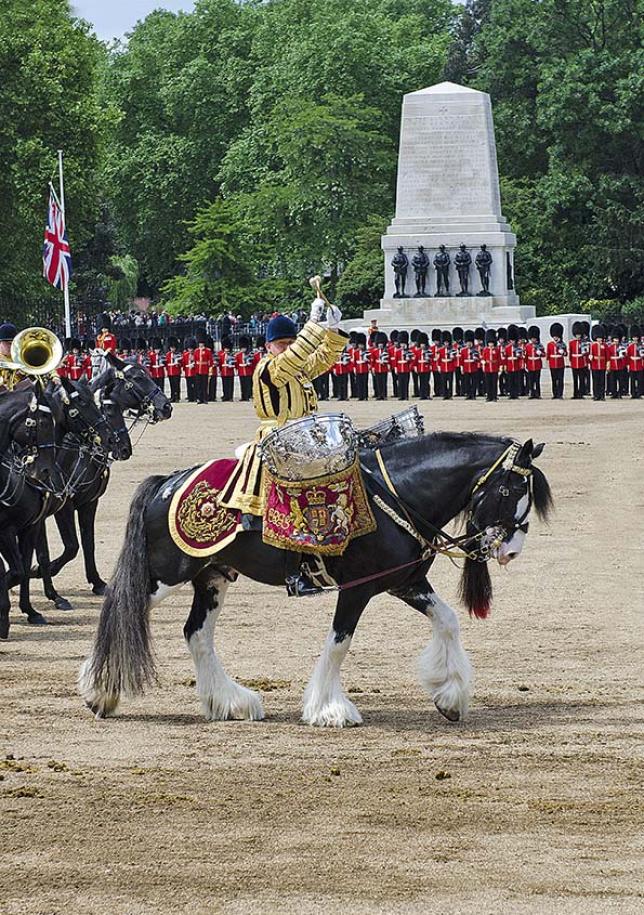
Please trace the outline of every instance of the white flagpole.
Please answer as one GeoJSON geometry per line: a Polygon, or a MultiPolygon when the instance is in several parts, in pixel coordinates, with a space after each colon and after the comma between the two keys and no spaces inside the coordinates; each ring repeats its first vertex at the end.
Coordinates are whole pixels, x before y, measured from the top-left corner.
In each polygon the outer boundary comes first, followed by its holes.
{"type": "MultiPolygon", "coordinates": [[[[66,229],[64,187],[63,174],[63,151],[59,149],[58,152],[59,174],[60,204],[63,220],[66,229]]],[[[71,327],[71,318],[69,296],[69,286],[66,282],[64,290],[65,327],[66,331],[66,337],[70,338],[72,334],[71,327]]]]}

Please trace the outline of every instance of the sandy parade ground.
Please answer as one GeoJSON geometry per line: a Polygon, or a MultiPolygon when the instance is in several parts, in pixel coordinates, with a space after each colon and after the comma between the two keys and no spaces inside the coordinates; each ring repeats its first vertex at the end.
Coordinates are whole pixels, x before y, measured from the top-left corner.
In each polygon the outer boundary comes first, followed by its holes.
{"type": "MultiPolygon", "coordinates": [[[[139,700],[124,699],[115,718],[97,722],[82,706],[74,682],[95,630],[100,602],[86,587],[80,558],[57,578],[59,589],[76,607],[70,614],[50,609],[36,582],[33,602],[51,620],[49,627],[29,627],[13,603],[11,641],[0,644],[0,913],[425,913],[639,913],[644,909],[643,720],[642,705],[644,570],[644,408],[639,402],[431,402],[422,405],[427,429],[480,430],[547,442],[539,463],[553,487],[557,510],[548,527],[533,518],[523,555],[507,569],[492,568],[496,602],[488,621],[471,621],[460,608],[463,640],[477,674],[468,720],[452,725],[440,716],[416,680],[415,662],[431,635],[428,622],[391,596],[378,597],[364,614],[343,671],[344,685],[364,717],[364,727],[339,731],[308,728],[299,722],[301,696],[330,624],[334,598],[287,599],[284,592],[241,579],[231,588],[218,630],[218,648],[230,673],[262,692],[267,721],[207,723],[200,717],[192,663],[181,634],[191,597],[189,588],[172,596],[152,614],[161,685],[139,700]]],[[[256,422],[250,404],[178,405],[171,421],[147,429],[128,464],[114,465],[110,488],[100,507],[97,532],[99,567],[107,577],[118,554],[131,494],[144,476],[226,456],[254,433],[256,422]]],[[[458,570],[440,558],[430,574],[435,588],[455,606],[458,570]]],[[[367,425],[399,408],[392,402],[345,405],[357,425],[367,425]]]]}

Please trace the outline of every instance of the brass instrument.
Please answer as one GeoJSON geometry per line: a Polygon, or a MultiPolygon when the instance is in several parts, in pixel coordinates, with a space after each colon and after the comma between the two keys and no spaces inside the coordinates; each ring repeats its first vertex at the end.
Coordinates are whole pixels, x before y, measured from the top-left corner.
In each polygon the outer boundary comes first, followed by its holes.
{"type": "Polygon", "coordinates": [[[56,335],[50,330],[40,327],[30,327],[17,334],[11,345],[11,359],[0,358],[0,374],[5,385],[11,390],[17,384],[21,376],[33,376],[40,378],[54,374],[55,370],[61,362],[63,357],[63,347],[56,335]]]}

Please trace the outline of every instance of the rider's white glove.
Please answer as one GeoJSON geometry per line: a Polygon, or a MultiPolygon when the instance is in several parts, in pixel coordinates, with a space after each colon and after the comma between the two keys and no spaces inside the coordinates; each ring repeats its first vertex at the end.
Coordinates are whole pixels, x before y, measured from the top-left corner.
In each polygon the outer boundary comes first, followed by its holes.
{"type": "Polygon", "coordinates": [[[316,323],[321,323],[325,308],[325,303],[323,299],[318,297],[312,302],[310,314],[310,320],[316,323]]]}
{"type": "Polygon", "coordinates": [[[342,316],[342,313],[339,307],[329,304],[327,310],[327,326],[329,330],[338,330],[342,316]]]}

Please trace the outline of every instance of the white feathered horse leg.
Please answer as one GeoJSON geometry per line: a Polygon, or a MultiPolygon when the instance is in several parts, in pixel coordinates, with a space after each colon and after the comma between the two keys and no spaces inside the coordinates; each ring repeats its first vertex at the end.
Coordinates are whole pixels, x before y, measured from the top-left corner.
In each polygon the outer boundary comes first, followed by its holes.
{"type": "Polygon", "coordinates": [[[433,633],[432,640],[420,656],[418,666],[421,683],[432,698],[438,710],[450,721],[457,721],[465,716],[468,708],[473,679],[472,667],[461,643],[459,622],[455,611],[433,591],[428,582],[414,587],[407,592],[395,594],[402,600],[428,617],[432,621],[433,633]]]}
{"type": "Polygon", "coordinates": [[[207,720],[245,719],[260,720],[265,717],[260,694],[239,684],[227,674],[215,650],[214,643],[214,632],[216,623],[222,608],[229,581],[223,574],[213,569],[206,569],[193,581],[194,593],[193,605],[188,619],[184,627],[184,635],[194,662],[196,673],[196,688],[201,701],[203,713],[207,720]]]}

